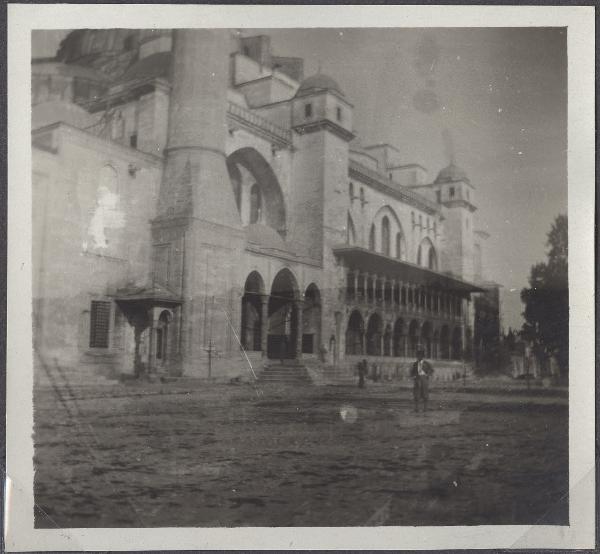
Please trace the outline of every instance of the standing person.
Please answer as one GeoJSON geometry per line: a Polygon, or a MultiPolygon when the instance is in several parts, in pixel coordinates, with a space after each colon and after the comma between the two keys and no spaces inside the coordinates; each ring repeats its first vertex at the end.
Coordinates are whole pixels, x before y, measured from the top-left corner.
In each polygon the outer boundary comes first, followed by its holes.
{"type": "Polygon", "coordinates": [[[365,376],[367,372],[367,361],[368,360],[364,359],[362,361],[358,363],[358,374],[359,378],[358,385],[359,388],[364,388],[365,384],[365,376]]]}
{"type": "Polygon", "coordinates": [[[411,370],[411,376],[414,380],[414,385],[413,392],[415,404],[415,412],[418,412],[419,404],[419,400],[423,400],[424,411],[427,411],[427,405],[429,394],[429,388],[428,381],[434,370],[430,363],[424,359],[424,349],[420,348],[417,351],[417,361],[413,363],[411,370]]]}

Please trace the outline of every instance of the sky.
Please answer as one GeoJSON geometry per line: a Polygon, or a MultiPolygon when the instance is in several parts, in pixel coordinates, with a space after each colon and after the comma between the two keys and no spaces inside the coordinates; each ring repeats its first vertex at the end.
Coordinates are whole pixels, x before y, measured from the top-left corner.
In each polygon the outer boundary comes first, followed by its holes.
{"type": "MultiPolygon", "coordinates": [[[[490,233],[486,249],[487,277],[503,286],[503,326],[520,328],[522,324],[520,290],[526,286],[531,265],[545,260],[547,234],[554,219],[559,213],[567,213],[567,67],[566,28],[528,28],[330,29],[283,29],[243,30],[242,35],[270,34],[274,55],[304,57],[306,77],[320,70],[336,80],[354,107],[354,128],[364,145],[387,142],[399,149],[404,163],[419,163],[428,169],[431,181],[452,157],[464,169],[475,186],[478,209],[475,215],[476,227],[490,233]]],[[[35,38],[33,56],[52,56],[64,32],[56,31],[35,38]]]]}

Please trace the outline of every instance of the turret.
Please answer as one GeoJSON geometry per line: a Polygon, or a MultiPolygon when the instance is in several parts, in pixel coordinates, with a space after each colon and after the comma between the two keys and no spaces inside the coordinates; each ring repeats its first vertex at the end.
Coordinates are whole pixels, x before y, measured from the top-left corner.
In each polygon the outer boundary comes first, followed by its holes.
{"type": "Polygon", "coordinates": [[[474,187],[471,183],[465,171],[452,162],[450,165],[440,171],[432,187],[435,192],[437,202],[445,206],[445,223],[446,245],[443,251],[443,267],[469,281],[474,280],[474,252],[473,213],[477,209],[474,203],[474,187]]]}

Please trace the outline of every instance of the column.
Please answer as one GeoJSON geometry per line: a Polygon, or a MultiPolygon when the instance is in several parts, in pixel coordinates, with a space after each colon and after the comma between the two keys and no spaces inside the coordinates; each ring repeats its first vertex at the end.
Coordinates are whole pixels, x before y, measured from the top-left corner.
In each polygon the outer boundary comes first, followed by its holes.
{"type": "Polygon", "coordinates": [[[267,357],[268,330],[268,311],[269,295],[261,295],[260,299],[261,301],[261,353],[263,358],[267,357]]]}
{"type": "Polygon", "coordinates": [[[363,288],[364,302],[367,303],[369,302],[368,286],[369,273],[365,272],[364,274],[363,272],[363,288]]]}
{"type": "Polygon", "coordinates": [[[353,273],[354,285],[354,294],[355,300],[359,300],[358,283],[359,271],[354,269],[353,273]]]}
{"type": "MultiPolygon", "coordinates": [[[[396,305],[400,305],[400,299],[398,295],[398,302],[396,302],[396,290],[397,284],[398,284],[396,279],[391,279],[390,281],[391,293],[391,305],[392,309],[394,309],[396,305]]],[[[400,294],[399,291],[398,289],[398,294],[400,294]]]]}
{"type": "Polygon", "coordinates": [[[294,303],[294,310],[296,313],[296,339],[294,347],[294,359],[302,359],[302,347],[303,325],[302,317],[303,309],[303,302],[300,300],[294,303]]]}
{"type": "Polygon", "coordinates": [[[381,279],[382,305],[384,309],[387,307],[386,290],[386,285],[388,282],[385,276],[384,275],[381,279]]]}
{"type": "Polygon", "coordinates": [[[376,290],[377,278],[378,278],[376,274],[373,274],[372,277],[372,295],[373,303],[375,304],[377,301],[376,294],[376,290]]]}

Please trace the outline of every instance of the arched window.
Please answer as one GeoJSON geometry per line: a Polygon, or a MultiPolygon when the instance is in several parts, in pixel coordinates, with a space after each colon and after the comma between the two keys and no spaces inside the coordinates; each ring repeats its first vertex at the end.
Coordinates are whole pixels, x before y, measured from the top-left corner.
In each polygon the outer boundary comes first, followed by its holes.
{"type": "Polygon", "coordinates": [[[356,236],[355,229],[349,213],[347,216],[347,243],[350,245],[355,245],[356,243],[356,236]]]}
{"type": "Polygon", "coordinates": [[[390,225],[388,217],[384,216],[382,220],[381,235],[381,250],[384,255],[389,256],[390,254],[390,225]]]}
{"type": "Polygon", "coordinates": [[[428,268],[433,270],[437,270],[437,256],[434,248],[432,246],[429,250],[428,263],[428,268]]]}
{"type": "Polygon", "coordinates": [[[417,253],[417,265],[421,266],[422,264],[422,249],[421,245],[419,245],[417,253]]]}
{"type": "Polygon", "coordinates": [[[256,183],[252,185],[250,193],[250,224],[257,223],[261,220],[262,201],[261,194],[259,186],[256,183]]]}
{"type": "Polygon", "coordinates": [[[375,249],[375,235],[376,231],[375,226],[373,223],[370,230],[369,241],[369,249],[374,251],[375,249]]]}
{"type": "Polygon", "coordinates": [[[403,236],[401,232],[396,233],[396,258],[399,259],[403,259],[404,255],[403,248],[403,236]]]}
{"type": "Polygon", "coordinates": [[[351,205],[352,205],[354,198],[354,187],[353,182],[350,182],[349,185],[349,193],[350,201],[351,205]]]}

